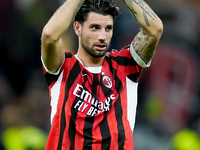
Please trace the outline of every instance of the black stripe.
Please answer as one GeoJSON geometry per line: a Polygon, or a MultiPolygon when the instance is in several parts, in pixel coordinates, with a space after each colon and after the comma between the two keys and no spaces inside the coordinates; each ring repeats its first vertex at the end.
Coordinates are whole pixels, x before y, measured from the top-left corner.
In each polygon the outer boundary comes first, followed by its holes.
{"type": "Polygon", "coordinates": [[[99,125],[101,133],[102,139],[102,145],[101,150],[109,150],[110,148],[111,140],[111,136],[108,124],[107,117],[107,113],[109,112],[104,112],[104,118],[100,125],[99,125]]]}
{"type": "Polygon", "coordinates": [[[122,121],[122,117],[123,113],[121,105],[121,99],[122,98],[118,97],[117,101],[116,101],[114,106],[116,115],[117,124],[118,132],[118,150],[122,150],[124,149],[125,135],[124,126],[122,121]]]}
{"type": "Polygon", "coordinates": [[[115,78],[115,89],[117,90],[119,95],[117,100],[116,101],[114,105],[115,110],[115,114],[117,122],[118,134],[118,150],[122,150],[124,149],[125,135],[124,127],[122,119],[123,112],[121,104],[121,98],[120,94],[122,90],[123,86],[120,80],[116,75],[115,78]]]}
{"type": "Polygon", "coordinates": [[[134,82],[136,82],[140,76],[141,74],[142,69],[141,67],[140,71],[134,74],[131,74],[127,76],[128,78],[134,82]]]}
{"type": "Polygon", "coordinates": [[[57,75],[49,74],[50,73],[45,73],[45,78],[47,82],[48,86],[53,82],[58,80],[59,77],[61,72],[57,75]]]}
{"type": "MultiPolygon", "coordinates": [[[[83,131],[84,135],[84,139],[85,137],[84,142],[83,149],[86,150],[92,150],[92,142],[93,144],[92,131],[94,122],[94,118],[93,116],[91,117],[92,116],[87,116],[85,119],[85,123],[83,131]]],[[[93,95],[97,95],[97,88],[99,84],[98,74],[93,74],[93,79],[91,87],[92,85],[92,93],[93,95]]]]}
{"type": "Polygon", "coordinates": [[[83,87],[85,87],[85,83],[88,81],[87,74],[86,70],[83,70],[82,73],[84,76],[83,75],[84,80],[83,87]]]}
{"type": "Polygon", "coordinates": [[[135,66],[137,65],[136,61],[135,61],[132,56],[131,58],[121,56],[113,57],[114,56],[111,57],[113,61],[114,60],[116,63],[117,61],[117,64],[122,66],[126,66],[130,65],[135,66]]]}
{"type": "Polygon", "coordinates": [[[106,60],[107,61],[109,65],[109,69],[113,76],[113,80],[115,81],[115,88],[118,93],[120,93],[122,89],[123,86],[121,82],[116,73],[116,68],[115,70],[112,66],[111,58],[109,57],[107,57],[106,60]]]}
{"type": "MultiPolygon", "coordinates": [[[[111,56],[112,57],[109,56],[106,58],[110,58],[116,62],[117,62],[118,65],[125,66],[131,65],[134,66],[138,64],[136,62],[133,58],[133,57],[130,58],[122,56],[115,56],[117,57],[111,56]]],[[[131,45],[127,45],[127,46],[122,49],[128,49],[130,46],[131,45]]],[[[116,51],[115,49],[114,51],[116,51]]],[[[118,51],[120,51],[119,49],[118,51]]]]}
{"type": "Polygon", "coordinates": [[[93,74],[92,88],[92,93],[95,95],[97,95],[97,88],[100,83],[98,78],[98,74],[93,74]]]}
{"type": "MultiPolygon", "coordinates": [[[[65,106],[69,96],[68,93],[71,87],[76,79],[80,73],[81,69],[79,65],[79,63],[77,60],[76,63],[75,63],[73,68],[71,70],[68,78],[66,82],[65,89],[65,99],[62,107],[61,120],[60,136],[57,150],[61,150],[62,148],[63,139],[64,131],[66,126],[65,111],[65,106]]],[[[71,117],[69,125],[69,132],[71,145],[71,149],[74,149],[75,130],[75,124],[74,120],[72,118],[76,118],[76,112],[75,115],[72,111],[72,117],[71,117]]]]}
{"type": "MultiPolygon", "coordinates": [[[[76,128],[75,130],[76,126],[75,121],[76,121],[77,113],[74,108],[75,107],[72,107],[71,110],[71,116],[69,124],[69,128],[68,132],[70,140],[71,146],[70,145],[70,150],[74,150],[75,144],[75,140],[76,128]]],[[[73,105],[72,106],[74,106],[77,102],[79,100],[78,96],[74,101],[73,105]]]]}
{"type": "Polygon", "coordinates": [[[84,139],[83,150],[92,150],[92,142],[93,144],[92,132],[94,121],[94,117],[92,116],[87,116],[85,119],[85,123],[83,131],[84,137],[84,139]]]}
{"type": "Polygon", "coordinates": [[[65,52],[65,58],[70,58],[74,55],[73,54],[69,52],[65,52]]]}

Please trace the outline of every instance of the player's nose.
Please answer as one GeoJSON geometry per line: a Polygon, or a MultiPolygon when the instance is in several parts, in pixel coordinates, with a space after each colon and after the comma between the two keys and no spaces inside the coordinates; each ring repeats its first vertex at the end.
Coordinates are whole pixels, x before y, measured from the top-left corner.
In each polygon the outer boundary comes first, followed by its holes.
{"type": "Polygon", "coordinates": [[[103,28],[99,33],[98,39],[101,41],[105,41],[107,36],[107,34],[105,30],[103,28]]]}

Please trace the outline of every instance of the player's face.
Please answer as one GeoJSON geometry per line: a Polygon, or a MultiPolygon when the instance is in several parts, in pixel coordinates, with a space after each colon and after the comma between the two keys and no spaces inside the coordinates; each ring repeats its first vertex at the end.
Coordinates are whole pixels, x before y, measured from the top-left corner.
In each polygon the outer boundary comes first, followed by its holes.
{"type": "Polygon", "coordinates": [[[84,50],[90,55],[93,57],[102,57],[105,55],[108,48],[110,44],[111,39],[113,34],[113,20],[112,16],[108,15],[105,16],[103,15],[92,12],[88,14],[88,18],[87,21],[85,21],[81,29],[81,33],[80,38],[81,36],[81,45],[84,50]]]}

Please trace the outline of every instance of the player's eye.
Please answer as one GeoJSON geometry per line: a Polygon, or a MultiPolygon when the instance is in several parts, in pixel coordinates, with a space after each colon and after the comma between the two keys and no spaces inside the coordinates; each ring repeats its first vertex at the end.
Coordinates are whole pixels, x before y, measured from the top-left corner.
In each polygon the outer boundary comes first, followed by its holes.
{"type": "Polygon", "coordinates": [[[106,29],[106,31],[109,31],[113,29],[113,27],[112,26],[108,26],[106,29]]]}
{"type": "Polygon", "coordinates": [[[92,28],[91,26],[92,30],[96,30],[100,28],[97,26],[92,26],[92,28]]]}

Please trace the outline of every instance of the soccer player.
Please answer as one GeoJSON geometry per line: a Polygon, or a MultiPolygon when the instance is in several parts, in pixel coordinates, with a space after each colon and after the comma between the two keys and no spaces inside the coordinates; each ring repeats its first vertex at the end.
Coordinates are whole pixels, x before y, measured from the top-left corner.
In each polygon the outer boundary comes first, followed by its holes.
{"type": "MultiPolygon", "coordinates": [[[[114,20],[119,16],[119,9],[113,1],[109,0],[67,0],[54,14],[43,29],[41,50],[44,73],[49,86],[51,103],[51,128],[46,146],[46,150],[133,150],[133,142],[132,135],[134,126],[137,101],[137,88],[138,82],[142,69],[149,66],[160,38],[163,31],[163,26],[161,21],[148,5],[142,0],[123,0],[123,1],[137,21],[141,28],[139,32],[134,38],[133,42],[128,46],[122,49],[108,52],[108,50],[113,33],[113,28],[114,20]],[[64,44],[62,38],[62,34],[69,28],[70,24],[75,16],[75,21],[73,24],[74,30],[78,38],[78,49],[75,55],[64,49],[64,44]]],[[[123,32],[130,32],[125,30],[123,32]]]]}

